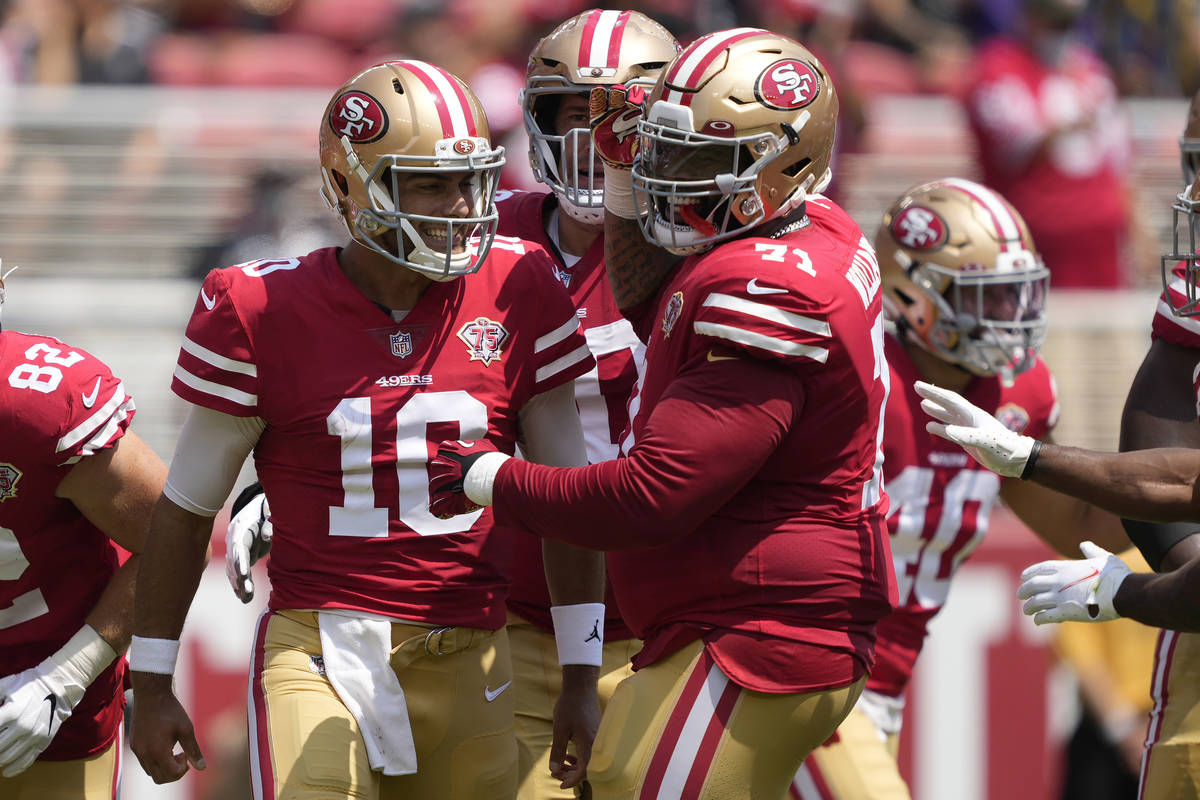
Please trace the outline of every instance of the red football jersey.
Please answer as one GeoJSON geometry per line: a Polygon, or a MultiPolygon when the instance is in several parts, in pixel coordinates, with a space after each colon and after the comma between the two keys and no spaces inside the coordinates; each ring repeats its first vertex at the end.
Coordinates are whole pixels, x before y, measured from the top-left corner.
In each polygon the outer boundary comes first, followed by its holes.
{"type": "MultiPolygon", "coordinates": [[[[575,380],[575,393],[590,464],[617,458],[619,438],[628,425],[627,402],[644,364],[645,347],[616,306],[605,271],[603,237],[598,237],[585,255],[570,268],[556,257],[557,250],[545,231],[543,218],[556,201],[552,193],[517,192],[497,192],[501,234],[537,243],[549,253],[554,276],[567,287],[597,366],[575,380]]],[[[544,576],[541,539],[525,531],[517,531],[514,538],[516,551],[513,586],[507,605],[522,617],[551,631],[550,599],[544,576]]],[[[606,593],[606,642],[629,638],[632,634],[620,616],[609,583],[606,593]]]]}
{"type": "MultiPolygon", "coordinates": [[[[888,524],[899,597],[897,609],[877,626],[877,663],[868,680],[868,688],[893,697],[903,694],[926,636],[928,624],[944,605],[954,573],[986,536],[990,511],[998,495],[1002,478],[981,466],[958,447],[926,431],[927,417],[912,384],[921,377],[908,353],[893,335],[886,338],[886,352],[891,371],[891,391],[885,412],[885,484],[890,501],[888,524]]],[[[976,377],[962,393],[968,400],[996,416],[1011,429],[1036,438],[1043,437],[1056,425],[1059,407],[1053,377],[1040,357],[1033,367],[1017,376],[1012,386],[1006,388],[999,377],[976,377]]]]}
{"type": "Polygon", "coordinates": [[[1121,112],[1116,86],[1103,62],[1084,47],[1072,43],[1055,69],[1041,62],[1025,43],[998,38],[981,47],[968,91],[967,106],[970,124],[976,139],[985,184],[1000,192],[1021,212],[1046,264],[1051,268],[1055,287],[1122,287],[1130,284],[1131,275],[1120,258],[1130,218],[1122,172],[1129,159],[1130,137],[1128,122],[1121,112]],[[1052,131],[1071,125],[1070,132],[1058,134],[1039,151],[1039,146],[1052,131]]]}
{"type": "MultiPolygon", "coordinates": [[[[610,574],[624,617],[646,646],[633,663],[642,667],[699,637],[731,680],[758,691],[793,692],[847,684],[871,667],[875,623],[889,611],[894,589],[885,525],[880,424],[888,377],[884,356],[879,273],[871,247],[853,221],[826,198],[813,195],[808,203],[811,223],[778,239],[745,237],[684,260],[635,326],[647,341],[646,371],[631,402],[631,431],[623,441],[624,463],[643,464],[640,438],[659,403],[689,410],[683,426],[701,440],[722,436],[719,419],[747,416],[736,407],[714,407],[671,395],[671,389],[697,366],[732,358],[731,373],[739,362],[767,363],[801,377],[803,399],[790,410],[764,462],[750,465],[747,479],[721,487],[722,463],[701,465],[715,511],[683,521],[663,520],[664,526],[680,525],[684,533],[654,547],[627,543],[609,553],[610,574]]],[[[637,495],[637,506],[677,507],[677,496],[642,496],[638,487],[652,484],[676,495],[686,495],[698,467],[689,453],[662,441],[645,461],[647,474],[623,475],[620,461],[579,470],[550,470],[509,462],[496,478],[496,498],[502,513],[531,522],[575,514],[579,532],[561,538],[608,544],[625,541],[620,530],[600,530],[624,520],[625,510],[604,507],[624,488],[637,495]],[[608,486],[618,473],[622,486],[608,486]]]]}
{"type": "Polygon", "coordinates": [[[269,566],[272,609],[344,608],[433,623],[496,629],[505,623],[504,599],[510,580],[510,549],[491,533],[490,510],[440,521],[428,512],[428,462],[441,440],[485,438],[511,454],[518,439],[518,412],[530,398],[588,371],[593,363],[569,298],[553,278],[543,254],[514,239],[499,238],[479,273],[451,282],[432,283],[400,323],[351,284],[337,262],[338,248],[320,249],[302,258],[258,261],[211,272],[205,279],[180,354],[172,388],[187,401],[226,413],[264,418],[267,425],[255,449],[256,470],[270,500],[275,534],[269,566]]]}
{"type": "MultiPolygon", "coordinates": [[[[82,515],[73,503],[55,496],[56,488],[77,461],[111,445],[125,433],[135,413],[134,402],[105,364],[86,352],[50,337],[0,330],[0,674],[9,675],[38,664],[61,647],[79,630],[118,567],[118,551],[110,539],[82,515]]],[[[125,659],[119,658],[94,681],[40,759],[69,760],[93,755],[107,748],[116,736],[124,705],[125,659]]]]}

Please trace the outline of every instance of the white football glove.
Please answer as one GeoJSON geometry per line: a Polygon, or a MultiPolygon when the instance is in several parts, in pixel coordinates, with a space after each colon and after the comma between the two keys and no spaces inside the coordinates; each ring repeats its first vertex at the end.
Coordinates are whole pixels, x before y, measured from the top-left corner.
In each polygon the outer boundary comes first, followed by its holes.
{"type": "Polygon", "coordinates": [[[91,626],[85,625],[57,652],[36,666],[0,679],[0,775],[11,778],[26,770],[49,745],[93,681],[117,656],[116,652],[91,626]]]}
{"type": "Polygon", "coordinates": [[[244,603],[250,602],[254,595],[254,585],[250,567],[269,552],[273,531],[267,499],[259,484],[252,484],[239,495],[233,506],[233,514],[227,527],[225,565],[227,578],[237,597],[244,603]]]}
{"type": "Polygon", "coordinates": [[[1021,575],[1022,582],[1017,593],[1018,598],[1026,601],[1021,608],[1026,615],[1033,615],[1035,623],[1039,625],[1066,621],[1099,622],[1111,620],[1120,616],[1113,606],[1113,597],[1130,570],[1118,557],[1089,541],[1079,544],[1085,560],[1056,560],[1040,562],[1025,569],[1021,575]]]}
{"type": "Polygon", "coordinates": [[[955,392],[918,381],[913,386],[922,399],[921,408],[939,422],[927,422],[927,431],[962,446],[978,463],[997,474],[1008,477],[1021,477],[1029,460],[1036,440],[1012,431],[991,415],[975,406],[955,392]]]}

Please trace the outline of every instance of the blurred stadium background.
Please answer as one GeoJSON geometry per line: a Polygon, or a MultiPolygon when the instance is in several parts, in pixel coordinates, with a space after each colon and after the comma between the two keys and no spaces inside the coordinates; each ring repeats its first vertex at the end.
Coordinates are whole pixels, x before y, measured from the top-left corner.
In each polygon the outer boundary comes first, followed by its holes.
{"type": "MultiPolygon", "coordinates": [[[[10,279],[4,325],[58,336],[107,360],[138,401],[137,431],[168,461],[184,408],[168,391],[181,333],[206,270],[255,258],[296,255],[343,239],[317,196],[316,123],[332,89],[357,69],[391,55],[426,58],[465,76],[481,97],[509,153],[506,186],[530,186],[517,98],[528,48],[558,21],[594,4],[537,0],[158,0],[0,0],[0,254],[4,268],[21,267],[10,279]]],[[[834,48],[847,135],[835,166],[834,193],[872,238],[881,212],[898,193],[914,183],[946,175],[979,176],[958,92],[975,44],[1020,13],[1018,0],[771,0],[762,2],[663,0],[628,5],[660,19],[685,41],[706,30],[754,23],[834,48]]],[[[901,753],[918,800],[1056,798],[1062,743],[1078,714],[1071,677],[1054,666],[1045,634],[1020,615],[1014,593],[1020,568],[1050,552],[1002,510],[988,541],[962,571],[918,671],[901,753]]],[[[1056,438],[1068,444],[1113,449],[1123,396],[1145,351],[1159,287],[1158,254],[1170,247],[1171,203],[1180,186],[1178,139],[1196,80],[1197,3],[1092,0],[1084,20],[1085,33],[1113,70],[1133,132],[1130,184],[1139,234],[1129,260],[1135,274],[1131,290],[1053,290],[1045,358],[1057,376],[1064,410],[1056,438]]],[[[152,787],[130,755],[125,764],[125,800],[246,798],[244,675],[252,626],[261,605],[240,606],[224,583],[221,536],[216,538],[213,559],[189,619],[178,682],[208,756],[209,770],[167,787],[152,787]]]]}

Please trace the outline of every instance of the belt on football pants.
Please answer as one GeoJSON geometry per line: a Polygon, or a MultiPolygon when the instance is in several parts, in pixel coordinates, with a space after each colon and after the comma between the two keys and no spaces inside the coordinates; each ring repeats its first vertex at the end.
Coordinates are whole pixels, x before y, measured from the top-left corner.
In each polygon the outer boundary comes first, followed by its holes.
{"type": "Polygon", "coordinates": [[[406,639],[399,645],[393,648],[390,656],[391,666],[398,670],[422,655],[433,656],[444,656],[481,646],[495,637],[498,631],[452,626],[446,626],[422,631],[406,639]]]}

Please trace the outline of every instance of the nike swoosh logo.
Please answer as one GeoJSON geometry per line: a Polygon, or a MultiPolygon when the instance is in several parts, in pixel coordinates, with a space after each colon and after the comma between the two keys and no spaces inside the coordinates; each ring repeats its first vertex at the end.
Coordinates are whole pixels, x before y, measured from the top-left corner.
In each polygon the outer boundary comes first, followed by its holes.
{"type": "Polygon", "coordinates": [[[512,680],[510,680],[493,690],[485,685],[484,691],[485,699],[488,703],[492,702],[511,686],[512,680]]]}
{"type": "Polygon", "coordinates": [[[84,407],[89,409],[92,408],[96,400],[101,381],[101,377],[97,377],[96,382],[92,390],[89,394],[81,395],[82,400],[84,407]]]}
{"type": "Polygon", "coordinates": [[[53,729],[54,715],[57,704],[57,696],[51,693],[46,696],[44,700],[50,702],[50,711],[47,734],[49,735],[53,729]]]}
{"type": "Polygon", "coordinates": [[[211,310],[215,307],[216,297],[209,298],[205,293],[203,288],[201,288],[200,295],[201,299],[205,306],[207,310],[211,310]]]}
{"type": "Polygon", "coordinates": [[[1072,582],[1065,585],[1058,590],[1061,593],[1074,586],[1098,576],[1101,572],[1095,568],[1092,572],[1072,582]]]}
{"type": "Polygon", "coordinates": [[[757,279],[751,279],[748,283],[746,288],[748,293],[757,295],[787,293],[787,289],[781,288],[765,287],[757,284],[757,279]]]}
{"type": "Polygon", "coordinates": [[[716,356],[711,350],[707,352],[707,359],[709,362],[713,362],[725,360],[736,360],[736,356],[716,356]]]}

